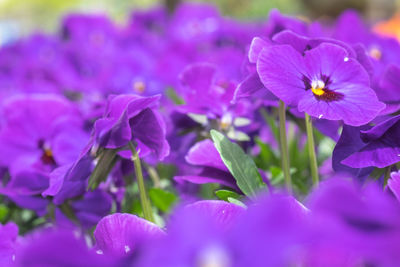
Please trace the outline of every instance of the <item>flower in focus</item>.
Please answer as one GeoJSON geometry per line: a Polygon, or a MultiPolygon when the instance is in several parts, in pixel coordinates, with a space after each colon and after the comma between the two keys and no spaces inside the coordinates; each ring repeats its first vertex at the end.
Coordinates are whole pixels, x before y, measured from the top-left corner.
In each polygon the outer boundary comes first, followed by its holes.
{"type": "Polygon", "coordinates": [[[357,61],[349,57],[348,52],[341,47],[333,44],[324,43],[306,52],[304,56],[289,45],[268,46],[262,49],[257,60],[257,71],[264,86],[288,105],[297,107],[300,112],[305,112],[314,117],[332,120],[343,120],[345,124],[358,126],[369,122],[376,117],[385,106],[383,103],[379,102],[374,92],[369,86],[369,78],[367,73],[357,61]]]}
{"type": "Polygon", "coordinates": [[[138,143],[139,154],[144,156],[153,151],[160,160],[169,154],[169,146],[165,138],[165,126],[161,117],[155,109],[158,104],[159,96],[147,97],[141,97],[134,95],[119,95],[115,96],[110,96],[104,116],[95,122],[93,136],[95,146],[111,149],[124,148],[130,141],[134,141],[138,143]]]}

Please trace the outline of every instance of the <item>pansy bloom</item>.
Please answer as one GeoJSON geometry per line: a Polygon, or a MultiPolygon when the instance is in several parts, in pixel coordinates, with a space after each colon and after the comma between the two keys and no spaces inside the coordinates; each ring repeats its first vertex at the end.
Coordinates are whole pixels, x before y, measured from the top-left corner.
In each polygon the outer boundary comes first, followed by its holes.
{"type": "Polygon", "coordinates": [[[289,45],[266,46],[260,51],[257,61],[257,71],[264,86],[288,105],[296,106],[300,112],[305,112],[314,117],[323,118],[330,120],[343,120],[345,124],[356,126],[366,124],[376,117],[385,106],[383,103],[379,102],[375,93],[369,86],[369,77],[366,71],[357,61],[350,57],[347,51],[341,47],[334,44],[323,43],[315,48],[305,52],[304,56],[289,45]]]}

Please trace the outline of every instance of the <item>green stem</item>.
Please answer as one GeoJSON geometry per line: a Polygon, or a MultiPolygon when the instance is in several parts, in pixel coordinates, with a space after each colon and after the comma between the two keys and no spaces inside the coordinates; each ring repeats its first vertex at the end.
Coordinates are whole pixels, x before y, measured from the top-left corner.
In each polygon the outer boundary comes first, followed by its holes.
{"type": "Polygon", "coordinates": [[[132,161],[134,162],[135,172],[137,180],[139,190],[140,200],[144,216],[145,219],[149,221],[154,222],[153,214],[151,204],[149,198],[148,198],[143,177],[142,169],[140,159],[137,151],[135,147],[132,143],[133,142],[129,142],[129,147],[132,153],[132,161]]]}
{"type": "Polygon", "coordinates": [[[101,154],[99,159],[94,170],[93,171],[89,179],[87,190],[95,190],[103,180],[104,182],[111,171],[115,164],[117,159],[117,150],[113,149],[105,149],[101,154]]]}
{"type": "Polygon", "coordinates": [[[393,165],[390,165],[387,167],[386,168],[384,176],[384,189],[387,185],[387,183],[390,177],[392,166],[393,165]]]}
{"type": "Polygon", "coordinates": [[[312,122],[310,117],[306,112],[305,115],[305,119],[307,138],[307,142],[309,155],[311,172],[312,180],[314,186],[318,188],[319,182],[319,178],[317,160],[315,150],[314,138],[313,133],[313,129],[312,122]]]}
{"type": "Polygon", "coordinates": [[[284,176],[286,188],[290,193],[292,190],[292,184],[290,172],[289,156],[288,149],[286,131],[286,111],[284,102],[280,100],[279,105],[279,124],[280,146],[282,161],[282,168],[284,176]]]}
{"type": "Polygon", "coordinates": [[[155,168],[149,165],[145,164],[145,167],[149,175],[149,176],[153,182],[155,188],[161,188],[161,184],[160,180],[161,180],[155,168]]]}

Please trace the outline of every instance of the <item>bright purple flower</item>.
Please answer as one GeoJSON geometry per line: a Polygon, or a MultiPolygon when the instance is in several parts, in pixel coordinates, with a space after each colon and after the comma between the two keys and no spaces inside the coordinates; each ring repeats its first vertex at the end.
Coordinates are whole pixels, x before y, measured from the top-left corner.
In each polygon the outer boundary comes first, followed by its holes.
{"type": "Polygon", "coordinates": [[[8,223],[4,225],[0,225],[0,265],[3,266],[12,266],[12,264],[15,260],[15,251],[19,243],[18,232],[18,227],[15,223],[11,222],[8,223]]]}
{"type": "Polygon", "coordinates": [[[362,146],[355,148],[350,155],[341,161],[342,164],[355,168],[360,168],[372,166],[382,168],[399,162],[400,148],[399,136],[400,132],[400,115],[388,119],[367,130],[359,132],[363,143],[362,146]]]}
{"type": "Polygon", "coordinates": [[[103,254],[109,254],[120,257],[132,253],[145,242],[150,240],[159,238],[164,235],[164,231],[154,224],[150,222],[131,214],[113,214],[105,217],[99,222],[94,232],[94,236],[96,240],[96,250],[101,252],[103,254]]]}
{"type": "Polygon", "coordinates": [[[217,9],[213,5],[205,4],[186,3],[179,6],[175,12],[169,26],[169,36],[175,40],[191,43],[205,42],[210,41],[217,36],[221,21],[221,17],[217,9]]]}
{"type": "Polygon", "coordinates": [[[320,185],[320,189],[311,195],[308,206],[312,212],[311,233],[314,232],[313,241],[308,248],[311,258],[307,265],[318,266],[326,266],[331,263],[332,257],[340,264],[340,259],[348,264],[343,266],[352,266],[356,263],[368,264],[378,266],[396,266],[399,260],[400,214],[400,205],[390,195],[386,194],[375,184],[370,184],[362,188],[351,182],[341,179],[331,179],[320,185]]]}
{"type": "Polygon", "coordinates": [[[348,56],[348,52],[341,47],[333,44],[324,43],[306,52],[304,56],[289,45],[268,46],[262,49],[257,60],[257,71],[264,86],[287,104],[297,107],[300,112],[305,112],[315,117],[331,120],[343,120],[345,124],[354,125],[363,125],[374,119],[385,106],[383,103],[379,102],[374,92],[369,86],[369,76],[358,62],[348,56]]]}
{"type": "Polygon", "coordinates": [[[237,138],[239,133],[236,128],[246,126],[250,124],[249,118],[253,115],[254,108],[249,101],[245,100],[232,103],[233,98],[236,87],[236,83],[230,80],[224,78],[213,64],[205,63],[195,63],[186,67],[180,76],[181,86],[177,92],[183,97],[186,104],[177,106],[176,109],[181,112],[186,114],[190,113],[203,115],[204,122],[200,122],[205,125],[212,124],[211,120],[216,120],[217,126],[228,132],[228,136],[233,139],[237,138]],[[236,121],[244,118],[249,123],[242,125],[236,121]]]}
{"type": "Polygon", "coordinates": [[[80,118],[77,109],[63,98],[52,95],[22,95],[9,98],[4,105],[3,110],[5,118],[5,123],[0,132],[0,143],[4,152],[0,156],[0,165],[8,167],[11,178],[9,182],[3,190],[9,196],[41,194],[49,185],[49,175],[52,170],[59,166],[72,163],[76,159],[87,140],[89,136],[82,130],[83,124],[80,118]]]}
{"type": "MultiPolygon", "coordinates": [[[[109,97],[107,108],[103,117],[95,122],[94,129],[94,145],[97,146],[111,149],[122,148],[127,145],[129,141],[134,141],[138,143],[139,154],[144,156],[153,151],[160,160],[169,154],[169,146],[165,138],[165,126],[163,121],[156,109],[158,104],[159,96],[147,97],[141,97],[134,95],[119,95],[109,97]]],[[[122,154],[129,157],[130,153],[122,154]]]]}
{"type": "Polygon", "coordinates": [[[212,183],[218,183],[225,186],[238,190],[234,177],[232,176],[222,160],[212,141],[210,139],[206,139],[195,144],[189,151],[185,158],[186,162],[192,165],[201,167],[201,169],[195,174],[175,176],[174,179],[179,182],[186,181],[197,184],[212,183]]]}
{"type": "Polygon", "coordinates": [[[229,229],[235,224],[235,220],[245,213],[246,209],[240,206],[223,201],[217,200],[202,200],[186,206],[184,208],[201,213],[207,213],[221,229],[229,229]]]}
{"type": "Polygon", "coordinates": [[[306,241],[307,234],[305,225],[306,219],[309,214],[308,210],[293,197],[284,195],[275,194],[267,197],[260,198],[254,205],[250,206],[246,214],[239,219],[231,234],[229,241],[231,252],[234,257],[235,266],[252,266],[256,267],[269,266],[289,266],[299,262],[299,255],[306,241]]]}
{"type": "Polygon", "coordinates": [[[1,68],[0,75],[0,83],[1,91],[11,92],[16,90],[20,92],[33,93],[60,93],[74,88],[77,81],[75,73],[72,66],[63,53],[61,42],[57,37],[42,35],[44,34],[35,34],[30,37],[13,44],[0,52],[0,64],[1,68]],[[61,69],[64,71],[57,71],[61,69]]]}
{"type": "Polygon", "coordinates": [[[352,44],[361,44],[367,51],[368,56],[372,63],[372,72],[371,87],[375,90],[377,95],[380,100],[388,104],[391,110],[385,111],[385,113],[390,113],[399,109],[400,95],[399,93],[400,87],[398,80],[398,75],[400,75],[400,45],[398,40],[377,34],[364,24],[359,14],[353,11],[345,11],[338,19],[332,37],[352,44]]]}
{"type": "Polygon", "coordinates": [[[84,238],[75,232],[69,230],[45,229],[44,230],[38,231],[24,238],[24,242],[17,250],[15,258],[15,266],[58,266],[62,265],[67,266],[102,266],[106,267],[117,266],[117,261],[106,255],[97,254],[93,249],[89,249],[86,244],[84,238]]]}
{"type": "Polygon", "coordinates": [[[238,218],[243,215],[243,208],[238,207],[234,204],[217,201],[212,201],[208,202],[204,202],[198,205],[188,206],[175,212],[170,221],[167,227],[167,235],[163,238],[149,244],[142,250],[137,263],[140,266],[163,266],[167,267],[182,266],[230,266],[234,264],[234,259],[229,247],[227,240],[228,232],[238,218]],[[224,221],[227,225],[221,225],[224,221]]]}
{"type": "Polygon", "coordinates": [[[181,73],[180,77],[182,88],[180,93],[185,101],[185,105],[179,107],[180,110],[198,114],[204,114],[212,118],[212,117],[217,116],[222,117],[225,112],[227,112],[235,90],[235,85],[228,81],[218,80],[217,73],[217,69],[214,65],[206,63],[199,63],[190,65],[181,73]]]}
{"type": "Polygon", "coordinates": [[[297,33],[304,35],[306,35],[308,31],[308,25],[306,22],[296,18],[284,15],[281,14],[278,9],[274,9],[270,11],[268,21],[266,25],[265,31],[265,35],[270,38],[276,34],[284,30],[290,30],[297,33]]]}

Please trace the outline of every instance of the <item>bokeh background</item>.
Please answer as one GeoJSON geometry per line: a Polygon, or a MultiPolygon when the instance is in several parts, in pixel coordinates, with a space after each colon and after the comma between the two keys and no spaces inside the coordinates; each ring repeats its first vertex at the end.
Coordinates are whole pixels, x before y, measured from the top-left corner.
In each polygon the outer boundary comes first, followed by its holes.
{"type": "MultiPolygon", "coordinates": [[[[57,30],[61,19],[65,14],[73,12],[98,13],[106,13],[120,23],[124,23],[133,9],[142,9],[161,4],[172,7],[182,0],[0,0],[0,45],[11,41],[35,31],[49,32],[57,30]]],[[[216,4],[220,9],[222,13],[228,16],[233,16],[242,19],[262,19],[267,17],[268,13],[271,8],[278,8],[283,12],[313,19],[318,18],[323,18],[328,19],[336,16],[345,9],[350,8],[357,9],[362,12],[367,19],[373,22],[390,18],[393,14],[399,10],[400,4],[400,0],[204,0],[196,2],[210,2],[216,4]]]]}

